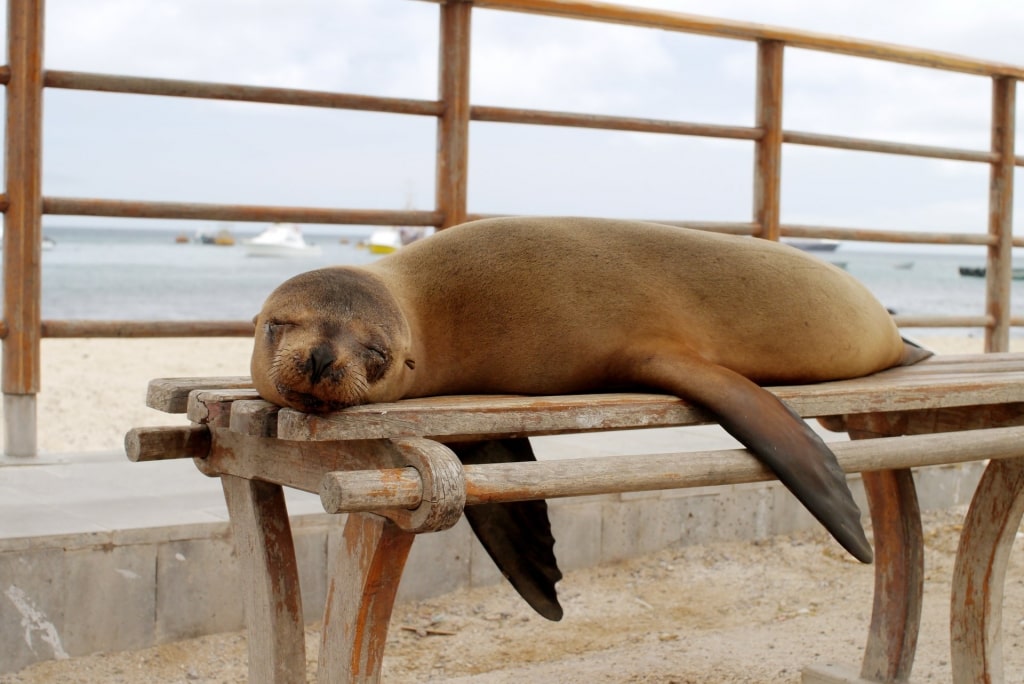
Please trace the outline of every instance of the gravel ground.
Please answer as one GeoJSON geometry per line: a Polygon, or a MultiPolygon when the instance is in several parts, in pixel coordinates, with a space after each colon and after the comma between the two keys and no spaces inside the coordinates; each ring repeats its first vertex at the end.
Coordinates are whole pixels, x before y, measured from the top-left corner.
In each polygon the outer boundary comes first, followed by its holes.
{"type": "MultiPolygon", "coordinates": [[[[567,617],[555,624],[538,617],[506,586],[461,591],[426,601],[398,605],[392,618],[382,681],[398,684],[445,682],[482,684],[529,681],[571,684],[654,683],[797,683],[804,665],[833,663],[858,669],[870,615],[873,580],[872,569],[854,562],[822,534],[776,537],[761,543],[734,542],[674,548],[626,562],[569,573],[559,586],[567,617]]],[[[230,683],[247,681],[244,633],[231,633],[162,645],[142,651],[104,654],[38,664],[16,674],[0,677],[0,684],[83,683],[230,683]]],[[[963,509],[926,515],[926,600],[913,682],[949,682],[949,585],[963,509]]],[[[1003,630],[1007,683],[1024,680],[1024,550],[1014,550],[1006,588],[1003,630]]],[[[319,633],[314,627],[307,631],[308,681],[314,682],[319,633]]]]}

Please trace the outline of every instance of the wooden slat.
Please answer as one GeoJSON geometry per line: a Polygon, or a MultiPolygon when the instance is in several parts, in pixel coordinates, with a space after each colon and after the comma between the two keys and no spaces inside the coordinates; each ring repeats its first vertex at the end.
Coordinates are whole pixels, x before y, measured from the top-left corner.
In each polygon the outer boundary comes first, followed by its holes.
{"type": "MultiPolygon", "coordinates": [[[[475,434],[510,436],[699,424],[711,421],[709,416],[703,411],[675,397],[649,394],[599,394],[549,397],[470,396],[464,397],[438,397],[356,407],[318,417],[283,408],[279,415],[278,435],[284,439],[312,440],[367,439],[416,435],[440,437],[457,437],[475,434]]],[[[1018,354],[938,356],[914,366],[894,369],[863,378],[810,385],[776,387],[769,389],[804,417],[1024,402],[1024,355],[1018,354]]]]}
{"type": "Polygon", "coordinates": [[[227,377],[174,378],[161,378],[150,380],[148,387],[146,401],[148,407],[169,413],[183,413],[187,412],[189,395],[193,390],[208,389],[244,389],[252,387],[251,377],[243,376],[229,376],[227,377]]]}

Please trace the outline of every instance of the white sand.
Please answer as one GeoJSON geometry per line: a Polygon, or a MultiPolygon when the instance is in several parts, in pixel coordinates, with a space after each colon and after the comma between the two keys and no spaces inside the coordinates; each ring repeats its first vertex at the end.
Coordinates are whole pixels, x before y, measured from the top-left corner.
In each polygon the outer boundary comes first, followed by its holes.
{"type": "MultiPolygon", "coordinates": [[[[45,339],[42,351],[42,388],[38,398],[38,444],[41,453],[108,451],[122,448],[124,434],[132,427],[184,424],[183,416],[170,416],[145,407],[146,384],[153,378],[170,377],[249,375],[250,339],[196,338],[192,339],[45,339]]],[[[917,338],[927,347],[941,353],[981,352],[984,344],[980,337],[923,337],[917,338]]],[[[1014,351],[1024,350],[1024,340],[1014,340],[1014,351]]]]}

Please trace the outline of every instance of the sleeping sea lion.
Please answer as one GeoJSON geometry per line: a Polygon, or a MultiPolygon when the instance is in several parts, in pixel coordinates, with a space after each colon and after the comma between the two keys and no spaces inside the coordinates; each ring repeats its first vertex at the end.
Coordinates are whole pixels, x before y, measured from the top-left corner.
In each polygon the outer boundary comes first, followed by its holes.
{"type": "MultiPolygon", "coordinates": [[[[265,400],[307,412],[328,412],[359,404],[435,395],[494,393],[538,395],[645,389],[667,392],[704,407],[778,477],[853,556],[868,563],[873,555],[844,475],[830,450],[795,413],[759,385],[814,382],[857,377],[926,358],[930,353],[903,341],[888,312],[867,289],[846,272],[791,247],[759,239],[729,236],[645,222],[573,218],[496,218],[452,227],[364,267],[329,267],[301,274],[277,287],[258,314],[251,368],[254,385],[265,400]]],[[[543,501],[466,508],[471,525],[502,571],[540,613],[555,620],[562,615],[553,587],[559,577],[543,501]]],[[[467,462],[532,459],[526,439],[451,446],[467,462]]]]}

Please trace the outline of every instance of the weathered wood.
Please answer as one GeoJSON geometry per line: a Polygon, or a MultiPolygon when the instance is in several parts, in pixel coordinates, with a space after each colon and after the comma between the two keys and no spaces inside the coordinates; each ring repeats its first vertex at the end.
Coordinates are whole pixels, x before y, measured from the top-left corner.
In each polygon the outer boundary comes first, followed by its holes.
{"type": "Polygon", "coordinates": [[[454,2],[441,5],[441,38],[439,72],[439,97],[445,104],[442,114],[438,117],[435,183],[436,206],[442,217],[441,229],[465,222],[467,212],[470,103],[470,54],[472,2],[454,2]]]}
{"type": "MultiPolygon", "coordinates": [[[[745,449],[660,454],[620,455],[561,460],[463,466],[467,505],[502,502],[745,483],[772,480],[775,476],[745,449]]],[[[844,471],[851,473],[1024,456],[1024,427],[1008,427],[957,433],[929,434],[834,443],[830,445],[844,471]]],[[[385,508],[408,508],[419,504],[422,490],[419,475],[403,467],[391,467],[372,472],[361,472],[351,479],[348,472],[325,472],[320,492],[328,512],[379,510],[385,508]]]]}
{"type": "Polygon", "coordinates": [[[138,428],[133,428],[126,434],[124,443],[127,457],[130,461],[139,462],[185,458],[205,458],[210,451],[211,441],[209,429],[202,425],[138,428]]]}
{"type": "MultiPolygon", "coordinates": [[[[944,52],[926,50],[891,44],[770,26],[764,24],[718,19],[683,13],[586,0],[473,0],[477,7],[516,11],[576,19],[584,19],[733,39],[756,41],[781,41],[792,47],[863,57],[970,74],[1007,76],[1017,79],[1024,79],[1024,67],[976,59],[944,52]]],[[[429,0],[433,2],[443,2],[446,0],[429,0]]]]}
{"type": "Polygon", "coordinates": [[[757,140],[764,135],[758,128],[707,124],[667,120],[527,109],[473,105],[470,110],[470,118],[474,121],[583,128],[668,134],[746,140],[757,140]]]}
{"type": "Polygon", "coordinates": [[[923,599],[924,563],[923,534],[917,497],[912,472],[908,469],[863,472],[862,477],[868,497],[875,547],[875,580],[872,618],[860,674],[865,680],[883,682],[901,682],[909,679],[915,656],[923,599]]]}
{"type": "Polygon", "coordinates": [[[168,413],[186,413],[190,393],[195,390],[243,389],[252,387],[251,377],[244,377],[232,376],[228,377],[179,378],[160,378],[151,380],[148,385],[146,403],[148,407],[168,413]]]}
{"type": "Polygon", "coordinates": [[[36,395],[40,388],[41,363],[40,356],[41,287],[42,189],[43,63],[44,3],[31,0],[9,0],[7,16],[9,79],[6,89],[5,170],[7,208],[5,212],[2,255],[3,269],[3,315],[7,330],[2,347],[2,388],[5,395],[4,434],[4,453],[16,456],[35,456],[37,449],[36,420],[36,395]]]}
{"type": "Polygon", "coordinates": [[[443,104],[437,101],[405,99],[297,89],[118,75],[56,70],[46,70],[45,85],[51,88],[107,92],[250,102],[351,110],[436,116],[442,112],[443,104]]]}
{"type": "Polygon", "coordinates": [[[196,423],[206,424],[212,427],[228,427],[230,423],[232,407],[236,401],[260,401],[253,398],[257,396],[255,390],[245,388],[241,389],[194,389],[189,393],[186,414],[190,421],[196,423]]]}
{"type": "Polygon", "coordinates": [[[222,221],[267,222],[290,222],[316,224],[335,224],[428,226],[439,225],[442,214],[436,211],[357,209],[335,209],[325,208],[217,204],[190,202],[170,202],[58,197],[43,197],[43,212],[50,215],[77,215],[134,218],[159,218],[222,221]]]}
{"type": "MultiPolygon", "coordinates": [[[[640,394],[596,394],[550,397],[473,396],[441,397],[359,406],[319,417],[282,408],[278,421],[278,434],[282,439],[327,441],[343,439],[373,439],[418,435],[451,440],[469,435],[499,437],[711,423],[711,417],[705,412],[677,398],[664,395],[640,394]]],[[[1024,354],[939,356],[911,367],[898,368],[862,378],[809,385],[768,388],[798,413],[806,417],[991,405],[1024,402],[1024,354]]]]}
{"type": "Polygon", "coordinates": [[[990,163],[998,160],[1000,156],[990,151],[980,151],[866,139],[792,131],[783,131],[783,142],[794,144],[899,155],[965,161],[990,163]]]}
{"type": "Polygon", "coordinates": [[[986,328],[985,352],[1006,352],[1009,346],[1010,316],[1010,297],[1012,282],[1012,266],[1014,162],[1016,80],[1008,78],[995,78],[992,83],[993,91],[991,138],[992,153],[998,157],[990,168],[988,233],[993,240],[988,249],[986,284],[986,312],[995,322],[986,328]]]}
{"type": "Polygon", "coordinates": [[[234,400],[230,407],[230,416],[229,425],[231,430],[236,433],[259,437],[277,438],[277,418],[280,407],[264,400],[258,399],[234,400]]]}
{"type": "Polygon", "coordinates": [[[322,630],[318,677],[319,684],[332,684],[343,682],[354,684],[374,684],[380,680],[381,665],[391,613],[402,573],[415,535],[401,530],[389,521],[373,515],[355,514],[349,516],[334,566],[331,572],[322,630]]]}
{"type": "Polygon", "coordinates": [[[781,187],[782,131],[783,63],[784,43],[764,39],[758,43],[756,106],[756,124],[762,135],[755,143],[753,203],[754,221],[759,226],[758,237],[778,242],[779,236],[781,187]]]}
{"type": "Polygon", "coordinates": [[[407,464],[390,440],[331,442],[305,442],[260,438],[237,434],[225,428],[215,428],[211,430],[212,444],[207,458],[194,461],[200,471],[210,476],[228,474],[249,479],[264,480],[316,494],[325,475],[333,471],[401,467],[407,464]]]}
{"type": "Polygon", "coordinates": [[[231,521],[234,541],[241,572],[240,592],[245,610],[249,659],[249,682],[256,684],[306,684],[306,671],[303,614],[294,546],[281,485],[224,475],[221,479],[231,521]]]}
{"type": "Polygon", "coordinates": [[[1008,559],[1024,513],[1024,458],[990,462],[977,488],[962,529],[954,570],[951,609],[951,652],[954,683],[995,683],[1004,682],[1002,656],[1002,610],[1003,590],[1008,559]]]}

